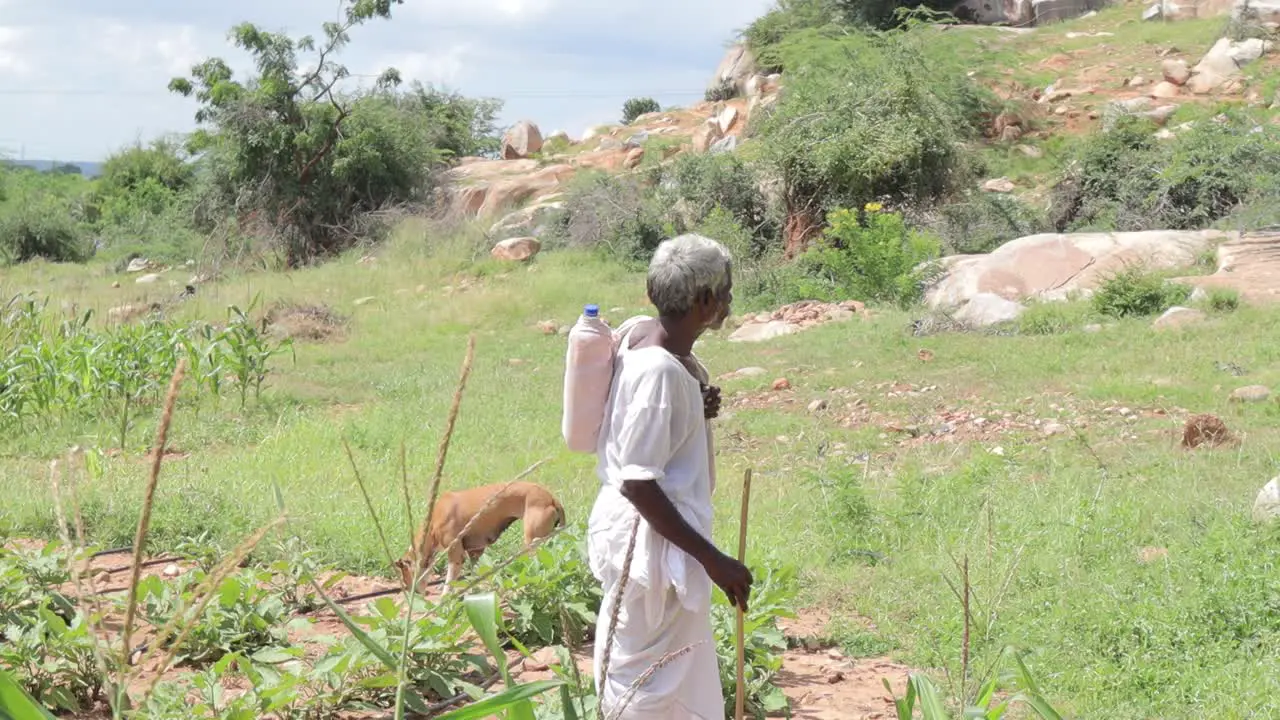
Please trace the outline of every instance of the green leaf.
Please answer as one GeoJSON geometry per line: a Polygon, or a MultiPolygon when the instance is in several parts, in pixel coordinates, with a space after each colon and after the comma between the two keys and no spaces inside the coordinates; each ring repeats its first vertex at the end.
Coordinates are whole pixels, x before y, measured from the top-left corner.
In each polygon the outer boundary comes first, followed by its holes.
{"type": "MultiPolygon", "coordinates": [[[[480,637],[494,659],[505,686],[513,689],[517,687],[512,681],[507,664],[505,653],[499,640],[499,632],[501,620],[496,595],[492,592],[476,595],[470,595],[463,599],[464,609],[473,628],[480,637]]],[[[508,716],[509,720],[536,720],[532,704],[527,701],[510,700],[510,705],[508,716]]]]}
{"type": "Polygon", "coordinates": [[[565,683],[560,680],[547,680],[517,685],[497,694],[437,717],[437,720],[483,720],[497,713],[507,710],[513,711],[522,706],[528,706],[532,718],[532,707],[529,700],[547,691],[561,686],[565,683]]]}
{"type": "Polygon", "coordinates": [[[924,720],[949,720],[950,716],[935,686],[926,676],[913,673],[910,677],[910,682],[915,688],[920,700],[922,713],[924,720]]]}
{"type": "Polygon", "coordinates": [[[254,662],[266,665],[281,664],[296,659],[296,654],[284,649],[276,648],[266,648],[255,653],[250,657],[254,662]]]}
{"type": "Polygon", "coordinates": [[[0,718],[7,720],[54,720],[54,716],[41,706],[17,684],[7,672],[0,670],[0,718]]]}
{"type": "Polygon", "coordinates": [[[393,671],[397,671],[398,663],[389,651],[375,641],[340,607],[324,594],[320,593],[320,597],[359,642],[363,645],[388,668],[393,671]]]}

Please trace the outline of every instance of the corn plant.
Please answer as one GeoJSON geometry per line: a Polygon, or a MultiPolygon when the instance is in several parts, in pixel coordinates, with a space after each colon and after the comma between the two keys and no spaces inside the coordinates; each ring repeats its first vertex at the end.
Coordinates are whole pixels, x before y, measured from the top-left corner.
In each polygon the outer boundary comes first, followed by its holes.
{"type": "Polygon", "coordinates": [[[250,319],[250,315],[260,301],[260,296],[255,296],[245,311],[234,305],[228,308],[229,322],[219,337],[220,344],[227,349],[226,360],[237,381],[242,409],[245,405],[248,391],[251,387],[257,400],[260,395],[261,387],[268,373],[268,365],[271,358],[287,349],[293,352],[291,339],[276,343],[271,342],[265,330],[250,319]]]}
{"type": "MultiPolygon", "coordinates": [[[[961,716],[964,720],[1001,720],[1014,704],[1026,704],[1043,720],[1061,720],[1061,716],[1043,697],[1031,673],[1017,652],[1007,647],[1000,656],[1000,661],[990,677],[980,685],[975,697],[964,701],[964,710],[961,716]]],[[[927,676],[913,672],[909,678],[904,697],[898,698],[886,679],[884,685],[894,699],[898,720],[912,720],[918,702],[923,720],[952,720],[955,716],[951,713],[937,688],[927,676]]]]}

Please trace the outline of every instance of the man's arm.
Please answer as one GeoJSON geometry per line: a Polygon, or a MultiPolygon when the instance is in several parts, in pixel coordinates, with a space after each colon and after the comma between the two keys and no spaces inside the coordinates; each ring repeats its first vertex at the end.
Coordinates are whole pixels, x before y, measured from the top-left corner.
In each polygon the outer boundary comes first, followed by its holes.
{"type": "Polygon", "coordinates": [[[748,569],[739,562],[723,553],[687,523],[656,482],[649,480],[627,480],[622,483],[621,494],[636,507],[639,514],[662,536],[685,552],[702,565],[710,577],[726,594],[733,605],[745,611],[750,589],[753,579],[748,569]]]}

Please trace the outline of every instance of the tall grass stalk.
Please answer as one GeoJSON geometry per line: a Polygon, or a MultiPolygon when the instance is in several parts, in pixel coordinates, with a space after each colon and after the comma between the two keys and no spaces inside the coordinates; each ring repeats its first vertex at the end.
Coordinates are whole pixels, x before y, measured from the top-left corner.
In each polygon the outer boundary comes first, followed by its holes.
{"type": "Polygon", "coordinates": [[[143,555],[157,486],[169,430],[180,385],[186,370],[186,358],[180,358],[171,379],[153,449],[152,463],[133,547],[133,560],[130,576],[126,613],[122,636],[122,664],[127,666],[130,653],[131,638],[137,610],[137,593],[143,555]]]}

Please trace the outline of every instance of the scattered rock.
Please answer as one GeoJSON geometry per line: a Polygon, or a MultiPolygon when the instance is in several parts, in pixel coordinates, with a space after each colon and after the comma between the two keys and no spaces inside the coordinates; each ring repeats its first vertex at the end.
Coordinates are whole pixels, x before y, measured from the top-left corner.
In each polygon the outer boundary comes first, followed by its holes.
{"type": "Polygon", "coordinates": [[[745,324],[728,337],[728,342],[761,342],[797,332],[799,328],[789,323],[782,321],[772,321],[765,323],[753,323],[745,324]]]}
{"type": "Polygon", "coordinates": [[[791,390],[791,384],[786,377],[776,379],[772,384],[772,389],[775,391],[791,390]]]}
{"type": "Polygon", "coordinates": [[[1175,86],[1180,86],[1185,85],[1191,76],[1191,71],[1187,64],[1184,60],[1171,58],[1167,58],[1162,63],[1162,74],[1165,81],[1175,86]]]}
{"type": "Polygon", "coordinates": [[[1181,93],[1180,86],[1168,81],[1162,81],[1154,86],[1149,93],[1151,97],[1161,99],[1168,99],[1178,97],[1181,93]]]}
{"type": "Polygon", "coordinates": [[[1180,329],[1201,322],[1206,319],[1205,313],[1194,309],[1179,306],[1175,306],[1168,310],[1153,322],[1152,327],[1157,330],[1180,329]]]}
{"type": "Polygon", "coordinates": [[[709,120],[698,127],[694,132],[692,139],[693,150],[697,153],[706,152],[718,141],[722,139],[723,133],[718,124],[713,120],[709,120]]]}
{"type": "Polygon", "coordinates": [[[151,267],[151,263],[149,259],[145,258],[135,258],[130,260],[126,268],[126,273],[133,273],[142,272],[151,267]]]}
{"type": "Polygon", "coordinates": [[[102,571],[93,576],[91,582],[93,588],[103,588],[108,587],[111,581],[111,574],[105,571],[102,571]]]}
{"type": "Polygon", "coordinates": [[[538,126],[531,121],[523,120],[518,122],[504,134],[502,145],[502,159],[507,160],[524,159],[540,151],[543,145],[543,140],[538,126]]]}
{"type": "Polygon", "coordinates": [[[1128,80],[1126,84],[1131,87],[1140,87],[1147,84],[1147,79],[1142,76],[1134,76],[1128,80]]]}
{"type": "Polygon", "coordinates": [[[114,289],[118,289],[122,286],[121,285],[119,281],[113,281],[110,287],[114,289]]]}
{"type": "Polygon", "coordinates": [[[622,164],[623,169],[630,170],[639,167],[645,156],[645,149],[637,147],[630,150],[624,158],[622,164]]]}
{"type": "Polygon", "coordinates": [[[1185,449],[1193,449],[1202,445],[1216,447],[1231,441],[1231,435],[1226,425],[1217,417],[1211,414],[1200,414],[1189,417],[1185,424],[1181,444],[1185,449]]]}
{"type": "Polygon", "coordinates": [[[557,334],[559,330],[559,326],[556,322],[549,320],[545,320],[537,323],[536,327],[545,335],[553,335],[557,334]]]}
{"type": "Polygon", "coordinates": [[[1051,421],[1042,426],[1042,431],[1045,436],[1055,436],[1067,433],[1069,429],[1066,425],[1055,421],[1051,421]]]}
{"type": "Polygon", "coordinates": [[[1252,519],[1258,523],[1268,523],[1280,519],[1280,477],[1272,479],[1261,489],[1256,498],[1252,510],[1252,519]]]}
{"type": "Polygon", "coordinates": [[[981,188],[986,192],[1008,193],[1013,192],[1015,188],[1014,182],[1005,177],[986,180],[981,188]]]}
{"type": "Polygon", "coordinates": [[[824,399],[817,399],[808,404],[808,412],[815,413],[825,410],[828,406],[828,401],[824,399]]]}
{"type": "Polygon", "coordinates": [[[564,208],[564,201],[541,201],[536,204],[511,213],[507,215],[490,227],[489,232],[491,237],[502,239],[513,237],[528,236],[539,237],[546,231],[549,224],[556,213],[564,208]]]}
{"type": "Polygon", "coordinates": [[[1164,105],[1142,113],[1140,115],[1150,120],[1159,126],[1163,126],[1168,120],[1178,109],[1176,105],[1164,105]]]}
{"type": "Polygon", "coordinates": [[[134,281],[138,284],[153,284],[159,281],[162,276],[157,273],[149,273],[139,277],[134,281]]]}
{"type": "Polygon", "coordinates": [[[1100,333],[1103,329],[1103,325],[1096,323],[1091,323],[1082,327],[1082,330],[1087,333],[1100,333]]]}
{"type": "Polygon", "coordinates": [[[1254,403],[1263,402],[1269,399],[1271,395],[1271,391],[1268,387],[1260,385],[1253,385],[1236,389],[1229,395],[1229,401],[1236,403],[1254,403]]]}
{"type": "Polygon", "coordinates": [[[737,108],[731,105],[725,107],[716,118],[716,122],[719,128],[722,133],[728,133],[735,125],[740,117],[737,108]]]}
{"type": "Polygon", "coordinates": [[[917,355],[918,359],[923,362],[931,362],[934,358],[934,353],[927,349],[921,348],[923,349],[918,350],[917,355]]]}
{"type": "Polygon", "coordinates": [[[501,241],[494,246],[491,251],[491,256],[496,259],[516,262],[525,261],[537,255],[541,248],[541,244],[539,240],[533,237],[518,237],[501,241]]]}
{"type": "Polygon", "coordinates": [[[709,147],[709,153],[714,154],[732,152],[736,150],[738,145],[738,137],[734,135],[728,135],[718,140],[709,147]]]}
{"type": "Polygon", "coordinates": [[[953,315],[954,319],[964,326],[972,328],[985,327],[1017,319],[1025,310],[1024,306],[1019,303],[993,293],[979,293],[971,298],[955,311],[953,315]]]}
{"type": "Polygon", "coordinates": [[[175,578],[181,574],[181,569],[177,564],[171,563],[163,567],[162,575],[167,578],[175,578]]]}
{"type": "Polygon", "coordinates": [[[1037,147],[1029,145],[1018,145],[1017,148],[1022,154],[1030,158],[1037,159],[1043,157],[1043,152],[1037,147]]]}
{"type": "Polygon", "coordinates": [[[758,367],[746,367],[720,376],[720,380],[729,380],[756,377],[765,375],[768,371],[764,368],[758,367]]]}
{"type": "Polygon", "coordinates": [[[356,299],[352,302],[356,306],[363,306],[368,304],[376,300],[376,296],[367,296],[356,299]]]}

